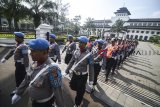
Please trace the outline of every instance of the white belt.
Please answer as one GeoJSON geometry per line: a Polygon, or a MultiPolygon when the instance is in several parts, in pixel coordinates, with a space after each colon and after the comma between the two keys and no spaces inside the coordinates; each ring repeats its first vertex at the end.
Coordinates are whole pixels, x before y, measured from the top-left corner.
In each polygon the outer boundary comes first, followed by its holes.
{"type": "Polygon", "coordinates": [[[75,70],[71,70],[77,75],[84,75],[88,73],[89,72],[76,72],[75,70]]]}
{"type": "Polygon", "coordinates": [[[21,60],[17,60],[14,62],[19,62],[23,63],[23,61],[21,60]]]}
{"type": "Polygon", "coordinates": [[[54,93],[51,93],[53,94],[49,97],[41,100],[36,100],[37,103],[43,103],[49,101],[54,95],[54,93]]]}
{"type": "Polygon", "coordinates": [[[66,52],[66,54],[72,54],[74,52],[66,52]]]}

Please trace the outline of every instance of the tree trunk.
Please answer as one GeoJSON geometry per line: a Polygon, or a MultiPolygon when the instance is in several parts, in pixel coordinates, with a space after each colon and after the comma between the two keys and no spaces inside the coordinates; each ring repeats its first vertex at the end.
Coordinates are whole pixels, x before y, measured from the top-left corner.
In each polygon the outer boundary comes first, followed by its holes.
{"type": "Polygon", "coordinates": [[[2,17],[0,15],[0,28],[2,26],[1,19],[2,17]]]}
{"type": "Polygon", "coordinates": [[[34,25],[36,29],[40,24],[41,19],[39,15],[35,15],[34,18],[34,25]]]}
{"type": "Polygon", "coordinates": [[[9,27],[9,31],[12,31],[11,24],[12,19],[10,18],[6,19],[8,20],[9,27]]]}
{"type": "Polygon", "coordinates": [[[16,31],[19,31],[18,20],[19,19],[14,19],[14,26],[16,31]]]}

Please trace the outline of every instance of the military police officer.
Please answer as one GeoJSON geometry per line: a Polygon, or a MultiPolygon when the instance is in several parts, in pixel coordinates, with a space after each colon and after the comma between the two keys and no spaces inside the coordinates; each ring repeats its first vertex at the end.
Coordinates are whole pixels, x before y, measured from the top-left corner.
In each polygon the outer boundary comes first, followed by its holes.
{"type": "Polygon", "coordinates": [[[58,62],[60,65],[61,61],[60,50],[59,45],[55,42],[56,38],[56,35],[54,34],[50,34],[50,41],[49,39],[51,46],[50,44],[49,51],[49,57],[55,62],[56,62],[58,58],[58,62]]]}
{"type": "MultiPolygon", "coordinates": [[[[24,42],[24,37],[25,35],[21,32],[14,32],[15,36],[15,41],[17,42],[15,48],[10,50],[9,53],[0,61],[3,63],[7,60],[13,55],[14,55],[15,67],[16,67],[15,72],[16,87],[18,87],[23,80],[25,76],[26,72],[26,71],[28,68],[29,64],[28,51],[28,47],[24,42]]],[[[15,91],[15,90],[10,94],[13,95],[15,91]]]]}
{"type": "Polygon", "coordinates": [[[36,38],[38,39],[32,40],[29,43],[29,48],[31,49],[31,53],[30,54],[33,61],[33,62],[30,67],[30,72],[27,72],[27,74],[25,77],[25,78],[21,84],[17,89],[16,93],[15,94],[12,98],[12,104],[16,103],[21,97],[21,96],[27,87],[28,87],[29,95],[31,97],[32,103],[32,107],[51,107],[53,102],[54,102],[54,95],[55,97],[55,101],[58,107],[64,107],[64,104],[61,86],[62,84],[62,78],[61,71],[57,64],[51,62],[53,61],[48,57],[49,49],[49,43],[46,39],[40,38],[36,38]]]}
{"type": "Polygon", "coordinates": [[[94,89],[97,84],[97,78],[101,69],[102,65],[106,65],[102,63],[105,63],[104,59],[105,61],[106,59],[105,55],[104,55],[106,51],[105,50],[103,47],[103,46],[105,43],[105,41],[101,39],[100,39],[96,41],[97,43],[97,47],[92,49],[92,51],[94,58],[94,83],[93,81],[94,89]]]}
{"type": "Polygon", "coordinates": [[[76,49],[76,44],[73,40],[73,36],[72,35],[68,35],[68,39],[67,37],[68,41],[65,46],[63,50],[62,49],[62,54],[66,49],[65,63],[68,64],[71,59],[73,54],[76,49]]]}
{"type": "Polygon", "coordinates": [[[88,74],[87,67],[89,64],[89,79],[90,83],[92,82],[93,84],[93,76],[94,70],[93,63],[94,65],[93,61],[93,57],[91,53],[91,52],[88,51],[86,46],[88,41],[88,38],[85,36],[80,36],[79,38],[78,36],[79,44],[79,49],[77,49],[74,53],[70,62],[69,63],[67,68],[65,72],[68,74],[70,70],[71,71],[73,72],[73,75],[70,82],[70,86],[72,90],[76,91],[75,104],[75,106],[73,107],[79,107],[82,101],[84,93],[85,93],[85,88],[86,88],[85,86],[87,82],[88,74]]]}

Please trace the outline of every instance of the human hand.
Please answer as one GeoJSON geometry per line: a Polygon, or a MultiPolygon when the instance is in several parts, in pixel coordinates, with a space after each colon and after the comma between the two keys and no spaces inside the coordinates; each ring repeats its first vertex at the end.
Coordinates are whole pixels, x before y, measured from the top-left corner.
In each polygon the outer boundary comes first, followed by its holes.
{"type": "Polygon", "coordinates": [[[19,95],[15,94],[14,95],[12,98],[12,103],[10,104],[14,104],[20,100],[21,98],[19,95]]]}
{"type": "Polygon", "coordinates": [[[6,59],[4,57],[2,60],[1,58],[1,63],[5,63],[6,61],[6,59]]]}

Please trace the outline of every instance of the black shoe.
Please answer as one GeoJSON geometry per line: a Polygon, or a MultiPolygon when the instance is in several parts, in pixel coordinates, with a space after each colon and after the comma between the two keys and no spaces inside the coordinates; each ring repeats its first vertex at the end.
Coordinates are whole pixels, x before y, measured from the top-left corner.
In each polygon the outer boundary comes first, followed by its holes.
{"type": "Polygon", "coordinates": [[[107,79],[106,77],[105,82],[108,82],[108,78],[107,79]]]}

